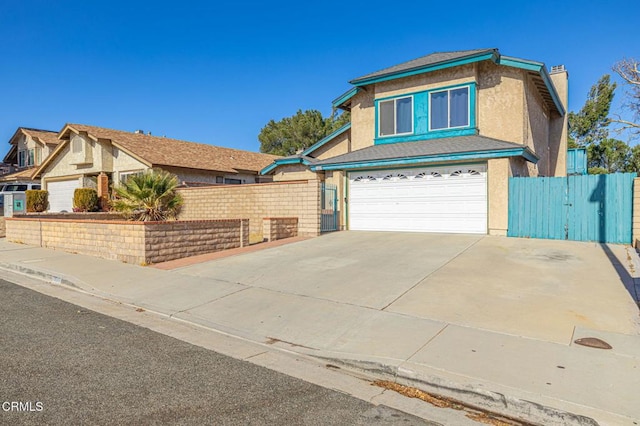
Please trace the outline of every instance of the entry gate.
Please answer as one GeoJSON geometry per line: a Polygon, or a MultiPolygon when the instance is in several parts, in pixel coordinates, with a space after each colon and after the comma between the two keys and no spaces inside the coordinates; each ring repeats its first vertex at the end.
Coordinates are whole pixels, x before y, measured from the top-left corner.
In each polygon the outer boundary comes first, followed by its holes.
{"type": "Polygon", "coordinates": [[[620,173],[604,175],[588,175],[560,177],[540,177],[536,178],[518,177],[509,179],[509,203],[508,236],[583,241],[592,241],[610,243],[630,244],[632,235],[633,182],[636,173],[620,173]]]}
{"type": "Polygon", "coordinates": [[[321,185],[321,201],[320,205],[321,213],[321,232],[329,232],[338,230],[338,221],[337,198],[337,185],[327,184],[323,182],[321,185]]]}

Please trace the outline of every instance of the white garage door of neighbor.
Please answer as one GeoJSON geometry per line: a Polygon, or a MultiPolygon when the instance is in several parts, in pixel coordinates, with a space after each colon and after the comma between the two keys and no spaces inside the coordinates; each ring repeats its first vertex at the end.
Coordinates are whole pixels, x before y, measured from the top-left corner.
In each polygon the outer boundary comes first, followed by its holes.
{"type": "Polygon", "coordinates": [[[47,189],[49,193],[49,211],[54,212],[71,212],[73,207],[73,198],[75,189],[80,187],[79,179],[70,180],[51,182],[47,182],[47,189]]]}
{"type": "Polygon", "coordinates": [[[487,174],[486,165],[468,165],[466,166],[454,166],[353,172],[349,174],[349,229],[354,230],[461,233],[487,233],[487,174]]]}

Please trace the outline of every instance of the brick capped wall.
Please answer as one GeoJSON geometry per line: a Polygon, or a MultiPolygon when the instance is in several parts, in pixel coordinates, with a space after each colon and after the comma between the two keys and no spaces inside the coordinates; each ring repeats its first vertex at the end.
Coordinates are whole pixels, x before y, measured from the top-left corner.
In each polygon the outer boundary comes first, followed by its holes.
{"type": "Polygon", "coordinates": [[[263,237],[265,241],[273,241],[286,238],[294,237],[298,235],[298,218],[263,218],[263,237]]]}
{"type": "Polygon", "coordinates": [[[197,221],[147,222],[80,220],[28,218],[7,218],[7,237],[9,241],[55,249],[137,264],[157,263],[195,255],[239,247],[248,244],[248,219],[197,221]]]}
{"type": "Polygon", "coordinates": [[[249,218],[250,231],[249,236],[251,243],[262,242],[264,238],[263,231],[263,217],[298,217],[298,234],[304,236],[317,236],[320,232],[320,182],[313,180],[242,185],[228,185],[211,187],[185,188],[179,190],[184,199],[184,204],[179,219],[184,220],[202,220],[228,218],[249,218]]]}

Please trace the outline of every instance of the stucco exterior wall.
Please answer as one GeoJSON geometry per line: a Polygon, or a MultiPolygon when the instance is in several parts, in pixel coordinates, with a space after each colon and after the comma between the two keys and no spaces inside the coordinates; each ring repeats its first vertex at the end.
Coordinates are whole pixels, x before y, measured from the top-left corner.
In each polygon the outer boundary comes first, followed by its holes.
{"type": "Polygon", "coordinates": [[[496,65],[488,60],[478,64],[477,99],[477,126],[480,135],[521,144],[524,144],[524,91],[523,74],[520,70],[496,65]]]}
{"type": "Polygon", "coordinates": [[[350,132],[349,130],[339,135],[321,147],[312,152],[311,156],[320,160],[329,158],[344,154],[350,152],[350,132]]]}
{"type": "Polygon", "coordinates": [[[351,147],[352,151],[364,148],[373,145],[375,129],[375,114],[374,99],[375,93],[371,88],[366,91],[361,91],[353,97],[351,112],[351,147]]]}
{"type": "Polygon", "coordinates": [[[525,144],[540,158],[535,168],[538,176],[553,176],[555,170],[550,169],[549,126],[549,119],[551,112],[536,88],[535,84],[529,76],[525,80],[525,109],[524,120],[525,144]]]}
{"type": "Polygon", "coordinates": [[[308,166],[301,164],[294,164],[292,165],[285,165],[277,167],[273,175],[273,181],[276,182],[290,181],[305,180],[320,180],[323,178],[323,174],[310,171],[308,166]]]}
{"type": "MultiPolygon", "coordinates": [[[[567,153],[568,143],[567,139],[568,123],[568,113],[563,116],[554,114],[550,117],[549,134],[549,141],[551,158],[550,169],[554,171],[554,176],[566,176],[567,172],[567,153]]],[[[565,70],[552,74],[550,76],[560,100],[563,104],[566,111],[569,112],[568,103],[568,74],[565,70]]]]}
{"type": "Polygon", "coordinates": [[[315,180],[309,181],[279,182],[248,185],[231,185],[195,188],[184,188],[179,190],[185,201],[179,217],[180,220],[198,220],[248,218],[250,229],[250,243],[263,242],[263,217],[297,217],[299,226],[298,231],[301,236],[318,236],[320,231],[320,182],[315,180]]]}
{"type": "Polygon", "coordinates": [[[500,159],[493,159],[488,161],[488,171],[487,175],[488,183],[488,231],[489,235],[497,235],[506,236],[508,227],[508,179],[510,175],[510,165],[508,157],[500,159]]]}

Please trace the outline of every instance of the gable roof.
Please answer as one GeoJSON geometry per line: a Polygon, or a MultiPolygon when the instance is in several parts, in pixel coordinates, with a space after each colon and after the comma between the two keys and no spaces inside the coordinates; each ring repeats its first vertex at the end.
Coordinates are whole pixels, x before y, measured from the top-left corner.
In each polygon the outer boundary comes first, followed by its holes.
{"type": "MultiPolygon", "coordinates": [[[[241,171],[257,172],[275,160],[280,157],[273,155],[246,151],[149,135],[110,129],[80,124],[68,124],[59,132],[59,139],[65,139],[69,137],[70,132],[83,133],[93,140],[105,139],[110,140],[113,145],[126,152],[151,167],[156,166],[164,166],[237,173],[241,171]]],[[[44,167],[44,162],[40,169],[44,167]]]]}
{"type": "Polygon", "coordinates": [[[357,86],[365,84],[371,80],[379,80],[385,77],[390,77],[400,73],[404,73],[412,71],[418,72],[436,65],[444,65],[448,63],[455,62],[465,59],[469,59],[483,57],[487,55],[492,56],[498,54],[498,49],[494,48],[490,49],[480,49],[446,52],[438,52],[434,53],[398,64],[357,78],[350,81],[350,83],[357,86]]]}
{"type": "Polygon", "coordinates": [[[29,136],[33,139],[37,141],[41,142],[45,144],[57,145],[59,142],[58,136],[58,132],[54,131],[45,130],[30,128],[20,127],[18,130],[24,134],[29,136]]]}
{"type": "Polygon", "coordinates": [[[327,159],[318,161],[310,167],[313,171],[360,167],[363,163],[368,166],[378,165],[391,165],[422,161],[444,160],[449,161],[458,158],[444,158],[450,157],[488,158],[487,155],[505,156],[520,155],[535,163],[539,159],[528,148],[523,145],[477,135],[471,135],[436,139],[422,141],[375,145],[327,159]]]}

